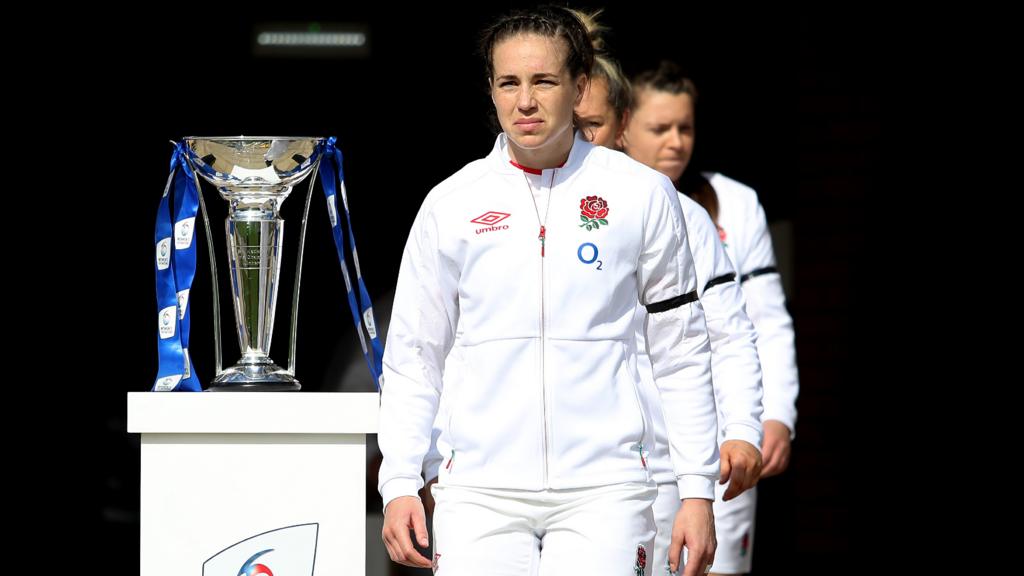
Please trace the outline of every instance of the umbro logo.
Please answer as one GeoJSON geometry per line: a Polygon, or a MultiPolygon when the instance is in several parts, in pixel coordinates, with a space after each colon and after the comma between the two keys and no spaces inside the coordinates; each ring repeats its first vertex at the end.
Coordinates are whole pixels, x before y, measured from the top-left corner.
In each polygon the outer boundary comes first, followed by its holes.
{"type": "Polygon", "coordinates": [[[484,214],[470,221],[473,223],[492,226],[504,220],[511,215],[507,213],[489,211],[484,214]]]}
{"type": "Polygon", "coordinates": [[[502,230],[506,230],[510,227],[507,224],[498,226],[498,224],[508,218],[511,214],[493,211],[489,211],[469,221],[472,223],[485,225],[487,227],[476,229],[477,234],[502,230]]]}

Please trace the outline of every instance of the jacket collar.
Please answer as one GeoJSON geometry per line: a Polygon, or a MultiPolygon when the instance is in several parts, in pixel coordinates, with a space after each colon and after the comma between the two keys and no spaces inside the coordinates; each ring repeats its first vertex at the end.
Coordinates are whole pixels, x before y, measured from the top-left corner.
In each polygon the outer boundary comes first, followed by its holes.
{"type": "MultiPolygon", "coordinates": [[[[576,131],[568,159],[563,166],[558,168],[560,181],[563,174],[567,177],[580,169],[594,145],[584,139],[580,131],[576,131]]],[[[503,132],[497,136],[493,149],[487,157],[493,169],[504,174],[521,174],[522,170],[511,163],[511,159],[508,153],[508,138],[503,132]]]]}

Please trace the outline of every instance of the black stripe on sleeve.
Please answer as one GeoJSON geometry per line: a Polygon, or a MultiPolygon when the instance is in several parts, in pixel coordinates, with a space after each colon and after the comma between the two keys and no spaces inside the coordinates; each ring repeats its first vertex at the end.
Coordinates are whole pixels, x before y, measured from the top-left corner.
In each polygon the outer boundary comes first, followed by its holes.
{"type": "Polygon", "coordinates": [[[753,270],[747,274],[743,274],[740,278],[741,283],[758,276],[774,273],[778,273],[777,267],[771,266],[753,270]]]}
{"type": "Polygon", "coordinates": [[[695,290],[688,293],[660,302],[650,304],[646,306],[647,311],[651,314],[663,312],[673,309],[698,300],[697,293],[695,290]]]}

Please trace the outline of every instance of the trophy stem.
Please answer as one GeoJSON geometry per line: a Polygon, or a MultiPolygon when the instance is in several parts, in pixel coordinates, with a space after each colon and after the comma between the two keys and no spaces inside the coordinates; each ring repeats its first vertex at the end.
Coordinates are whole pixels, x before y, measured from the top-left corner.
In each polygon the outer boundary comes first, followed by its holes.
{"type": "Polygon", "coordinates": [[[269,357],[280,277],[280,248],[283,243],[284,223],[278,213],[280,196],[251,193],[231,197],[226,227],[228,254],[237,331],[242,358],[236,365],[215,378],[211,389],[242,389],[248,386],[264,390],[297,390],[301,386],[292,374],[276,365],[269,357]]]}

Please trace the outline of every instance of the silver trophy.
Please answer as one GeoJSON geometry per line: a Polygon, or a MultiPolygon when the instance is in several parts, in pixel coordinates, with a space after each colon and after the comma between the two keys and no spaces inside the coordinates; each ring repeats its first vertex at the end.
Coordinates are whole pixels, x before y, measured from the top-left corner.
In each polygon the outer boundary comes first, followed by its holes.
{"type": "Polygon", "coordinates": [[[222,370],[222,342],[216,268],[208,216],[200,193],[200,204],[206,224],[214,299],[215,376],[210,386],[209,391],[278,391],[299,390],[301,386],[294,375],[297,320],[302,260],[308,211],[320,158],[322,138],[300,137],[243,137],[192,137],[184,139],[188,161],[196,173],[215,186],[221,195],[229,204],[226,222],[227,248],[237,334],[242,357],[234,366],[222,370]],[[284,226],[279,210],[292,188],[313,171],[302,220],[292,303],[288,369],[281,368],[269,358],[279,283],[284,226]]]}

